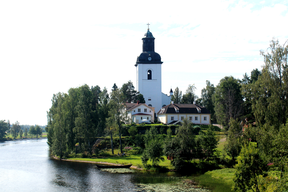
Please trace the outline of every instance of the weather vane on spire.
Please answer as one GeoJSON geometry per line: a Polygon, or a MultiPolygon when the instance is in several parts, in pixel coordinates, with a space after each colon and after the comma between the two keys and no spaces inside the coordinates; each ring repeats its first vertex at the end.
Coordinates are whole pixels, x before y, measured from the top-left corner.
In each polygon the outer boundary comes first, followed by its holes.
{"type": "Polygon", "coordinates": [[[148,29],[149,31],[149,26],[150,24],[148,22],[147,26],[148,24],[148,29]]]}

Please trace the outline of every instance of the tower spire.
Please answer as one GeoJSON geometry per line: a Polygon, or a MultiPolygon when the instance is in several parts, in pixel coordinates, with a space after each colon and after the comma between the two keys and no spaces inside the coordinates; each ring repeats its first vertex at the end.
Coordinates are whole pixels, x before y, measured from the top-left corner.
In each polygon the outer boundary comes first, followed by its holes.
{"type": "Polygon", "coordinates": [[[149,29],[149,25],[151,24],[147,23],[148,27],[148,31],[149,29]]]}

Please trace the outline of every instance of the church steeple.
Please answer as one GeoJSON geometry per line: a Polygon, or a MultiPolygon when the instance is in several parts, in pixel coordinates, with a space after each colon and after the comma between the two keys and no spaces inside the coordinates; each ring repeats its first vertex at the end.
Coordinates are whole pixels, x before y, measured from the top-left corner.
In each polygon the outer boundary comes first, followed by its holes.
{"type": "Polygon", "coordinates": [[[153,35],[150,31],[149,26],[151,24],[148,24],[148,28],[146,33],[145,33],[143,38],[142,39],[143,43],[142,48],[142,53],[138,57],[135,66],[136,66],[139,64],[162,64],[161,58],[159,54],[155,52],[155,45],[154,41],[155,39],[153,35]]]}

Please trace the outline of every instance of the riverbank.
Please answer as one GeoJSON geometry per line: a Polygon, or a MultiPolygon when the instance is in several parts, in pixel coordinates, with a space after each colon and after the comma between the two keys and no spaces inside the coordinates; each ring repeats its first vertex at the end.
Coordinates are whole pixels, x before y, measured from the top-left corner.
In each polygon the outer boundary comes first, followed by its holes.
{"type": "MultiPolygon", "coordinates": [[[[61,162],[62,161],[71,162],[84,163],[95,164],[104,165],[108,165],[119,166],[124,164],[115,163],[100,161],[93,161],[97,159],[82,160],[70,159],[61,159],[61,162]]],[[[133,165],[129,168],[141,171],[145,170],[142,168],[140,168],[132,164],[133,165]]],[[[58,157],[54,156],[51,157],[56,160],[60,160],[58,157]]],[[[82,158],[85,159],[87,158],[82,158]]]]}

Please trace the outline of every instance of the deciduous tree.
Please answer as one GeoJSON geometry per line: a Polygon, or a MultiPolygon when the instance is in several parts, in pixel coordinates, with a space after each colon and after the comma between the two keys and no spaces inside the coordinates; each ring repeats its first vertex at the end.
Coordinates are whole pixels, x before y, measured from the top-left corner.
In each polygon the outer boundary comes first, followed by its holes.
{"type": "Polygon", "coordinates": [[[216,88],[215,90],[215,94],[213,96],[213,101],[215,108],[215,113],[217,120],[217,122],[221,124],[227,129],[228,127],[230,118],[236,119],[242,115],[242,109],[243,99],[242,97],[240,88],[241,88],[239,80],[238,80],[231,76],[232,77],[226,77],[220,80],[220,82],[216,88]]]}

